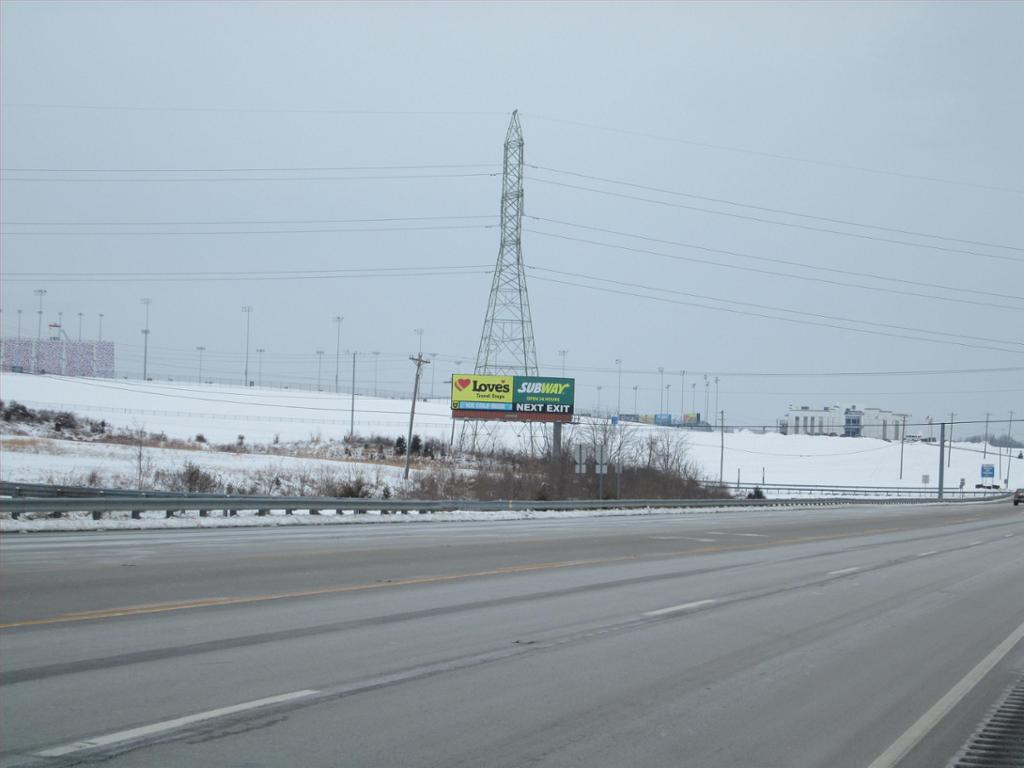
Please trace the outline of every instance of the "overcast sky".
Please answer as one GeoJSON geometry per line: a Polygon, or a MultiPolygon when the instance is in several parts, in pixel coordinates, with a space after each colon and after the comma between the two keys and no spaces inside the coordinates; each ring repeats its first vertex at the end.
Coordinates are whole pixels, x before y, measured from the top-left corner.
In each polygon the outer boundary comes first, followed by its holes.
{"type": "Polygon", "coordinates": [[[104,337],[117,341],[119,372],[141,375],[142,297],[151,297],[150,371],[156,376],[195,377],[199,345],[206,346],[205,375],[241,380],[245,342],[244,304],[253,306],[251,349],[263,348],[263,379],[315,385],[318,349],[325,350],[322,378],[334,384],[335,315],[344,315],[340,347],[368,354],[357,366],[358,388],[371,389],[376,351],[379,390],[407,390],[421,327],[424,352],[439,353],[434,388],[456,367],[473,368],[496,253],[502,143],[512,109],[521,111],[527,167],[523,244],[541,372],[560,374],[563,349],[583,406],[617,407],[616,359],[622,359],[622,410],[653,412],[661,405],[662,368],[672,411],[679,412],[682,369],[686,369],[686,409],[704,410],[704,372],[720,376],[720,403],[728,423],[772,423],[791,404],[877,406],[938,418],[1024,415],[1024,3],[778,4],[454,4],[2,3],[2,321],[5,334],[36,336],[36,288],[45,288],[44,322],[63,316],[67,333],[95,339],[101,311],[104,337]],[[958,374],[848,376],[804,374],[1009,368],[958,374]]]}

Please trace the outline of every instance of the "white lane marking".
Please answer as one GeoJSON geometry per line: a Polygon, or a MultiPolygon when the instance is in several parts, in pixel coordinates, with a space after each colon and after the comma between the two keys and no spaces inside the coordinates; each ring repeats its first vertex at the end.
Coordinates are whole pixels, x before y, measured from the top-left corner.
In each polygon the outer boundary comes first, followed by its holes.
{"type": "Polygon", "coordinates": [[[975,541],[970,543],[966,546],[971,547],[976,546],[981,544],[985,542],[982,541],[975,541]]]}
{"type": "Polygon", "coordinates": [[[717,599],[705,599],[666,608],[650,611],[644,613],[645,616],[657,616],[690,610],[717,602],[717,599]]]}
{"type": "Polygon", "coordinates": [[[194,723],[310,696],[320,693],[315,690],[301,690],[294,692],[270,697],[234,705],[122,731],[116,732],[69,744],[36,753],[40,757],[58,757],[85,750],[119,743],[180,728],[194,723]]]}
{"type": "Polygon", "coordinates": [[[733,532],[711,531],[706,532],[711,535],[727,535],[747,537],[769,538],[769,536],[764,534],[749,533],[743,532],[733,532]]]}
{"type": "Polygon", "coordinates": [[[893,768],[974,688],[1024,637],[1024,621],[1014,631],[968,673],[884,752],[870,764],[869,768],[893,768]]]}
{"type": "Polygon", "coordinates": [[[1014,536],[1014,533],[1004,534],[1003,538],[1010,538],[1014,536]]]}
{"type": "Polygon", "coordinates": [[[927,551],[929,552],[920,553],[916,556],[919,557],[925,557],[937,554],[937,551],[927,551]]]}
{"type": "Polygon", "coordinates": [[[851,567],[849,568],[841,569],[829,572],[826,574],[831,576],[844,574],[851,573],[861,570],[861,567],[851,567]]]}
{"type": "Polygon", "coordinates": [[[683,536],[653,536],[649,538],[660,540],[687,540],[707,543],[711,543],[715,541],[715,539],[683,536]]]}

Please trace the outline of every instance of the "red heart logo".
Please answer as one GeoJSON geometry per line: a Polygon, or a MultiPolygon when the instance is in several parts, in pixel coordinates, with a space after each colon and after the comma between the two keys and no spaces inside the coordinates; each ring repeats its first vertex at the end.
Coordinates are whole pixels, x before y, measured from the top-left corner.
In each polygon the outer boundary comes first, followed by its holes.
{"type": "Polygon", "coordinates": [[[469,378],[461,378],[457,379],[455,383],[456,389],[460,391],[463,390],[470,385],[471,381],[469,378]]]}

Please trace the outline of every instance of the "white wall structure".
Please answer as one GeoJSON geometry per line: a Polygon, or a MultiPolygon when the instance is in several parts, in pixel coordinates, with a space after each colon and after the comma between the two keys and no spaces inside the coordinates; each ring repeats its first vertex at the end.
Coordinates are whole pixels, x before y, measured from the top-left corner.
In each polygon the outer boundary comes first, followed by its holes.
{"type": "Polygon", "coordinates": [[[827,435],[857,437],[869,437],[896,442],[902,438],[903,423],[910,415],[877,408],[869,408],[859,409],[855,406],[844,408],[838,405],[826,406],[819,408],[791,405],[786,416],[780,423],[789,435],[827,435]]]}
{"type": "Polygon", "coordinates": [[[825,435],[842,435],[844,430],[843,410],[838,404],[817,409],[806,406],[791,406],[784,422],[786,426],[788,434],[825,435]]]}

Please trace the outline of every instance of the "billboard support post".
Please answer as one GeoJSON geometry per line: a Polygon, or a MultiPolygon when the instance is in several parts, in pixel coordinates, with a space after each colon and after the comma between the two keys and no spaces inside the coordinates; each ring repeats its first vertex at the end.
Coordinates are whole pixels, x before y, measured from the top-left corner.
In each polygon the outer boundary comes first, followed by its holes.
{"type": "Polygon", "coordinates": [[[552,458],[557,462],[561,457],[562,427],[562,422],[555,422],[553,425],[552,454],[552,458]]]}

